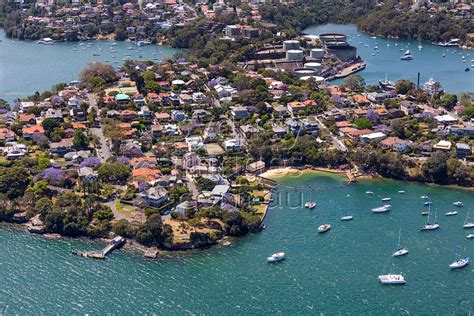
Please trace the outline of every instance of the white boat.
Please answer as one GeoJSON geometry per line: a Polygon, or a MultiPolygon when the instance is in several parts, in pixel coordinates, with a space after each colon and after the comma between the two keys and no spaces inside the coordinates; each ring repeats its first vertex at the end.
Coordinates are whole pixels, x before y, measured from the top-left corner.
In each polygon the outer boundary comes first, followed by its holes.
{"type": "Polygon", "coordinates": [[[402,60],[412,60],[413,58],[413,57],[408,49],[401,58],[400,56],[401,61],[402,60]]]}
{"type": "Polygon", "coordinates": [[[464,222],[463,227],[464,228],[468,229],[470,228],[474,228],[474,222],[470,222],[469,219],[470,212],[469,211],[464,222]]]}
{"type": "Polygon", "coordinates": [[[353,216],[351,215],[347,215],[342,217],[341,216],[341,221],[349,221],[353,219],[353,216]]]}
{"type": "Polygon", "coordinates": [[[329,224],[323,224],[319,226],[318,229],[318,233],[324,233],[331,229],[331,225],[329,224]]]}
{"type": "Polygon", "coordinates": [[[399,229],[399,233],[398,240],[397,249],[392,255],[393,257],[397,257],[402,256],[408,254],[408,248],[404,247],[401,247],[400,243],[401,237],[401,228],[399,229]]]}
{"type": "Polygon", "coordinates": [[[453,205],[459,207],[463,207],[463,203],[460,201],[456,201],[458,202],[453,202],[453,205]]]}
{"type": "Polygon", "coordinates": [[[375,194],[371,191],[366,191],[365,193],[368,195],[372,195],[375,194]]]}
{"type": "Polygon", "coordinates": [[[280,253],[276,253],[267,258],[267,262],[272,263],[278,262],[284,260],[285,258],[285,253],[283,252],[278,252],[280,253]]]}
{"type": "Polygon", "coordinates": [[[406,284],[406,281],[402,274],[388,274],[386,275],[379,275],[378,280],[383,284],[388,284],[397,285],[397,284],[401,285],[406,284]]]}
{"type": "Polygon", "coordinates": [[[391,200],[391,198],[389,197],[384,197],[386,198],[382,198],[383,203],[384,202],[387,202],[391,200]]]}
{"type": "Polygon", "coordinates": [[[435,218],[434,223],[430,223],[430,219],[431,209],[430,207],[426,225],[425,223],[420,227],[421,231],[435,230],[439,228],[441,226],[437,223],[436,218],[437,220],[437,213],[435,213],[435,218]]]}
{"type": "Polygon", "coordinates": [[[421,199],[426,199],[430,198],[426,195],[423,195],[422,197],[421,195],[421,199]]]}
{"type": "Polygon", "coordinates": [[[406,192],[402,190],[401,190],[397,192],[399,193],[397,194],[403,194],[406,192]]]}
{"type": "Polygon", "coordinates": [[[375,208],[372,209],[372,212],[375,213],[382,213],[387,212],[391,209],[391,205],[383,205],[383,206],[375,208]]]}
{"type": "Polygon", "coordinates": [[[56,43],[56,41],[48,37],[44,38],[41,38],[43,39],[37,41],[38,44],[48,45],[52,45],[56,43]]]}
{"type": "Polygon", "coordinates": [[[466,238],[469,239],[473,239],[474,238],[474,234],[471,234],[471,233],[467,235],[466,238]]]}
{"type": "Polygon", "coordinates": [[[306,208],[313,209],[316,205],[316,203],[312,201],[308,201],[310,202],[306,202],[305,205],[306,208]]]}
{"type": "Polygon", "coordinates": [[[444,214],[447,216],[453,216],[458,214],[458,212],[456,211],[451,211],[444,214]]]}
{"type": "Polygon", "coordinates": [[[469,257],[464,257],[466,258],[460,258],[448,266],[452,269],[459,269],[464,267],[468,265],[469,265],[470,259],[469,257]]]}

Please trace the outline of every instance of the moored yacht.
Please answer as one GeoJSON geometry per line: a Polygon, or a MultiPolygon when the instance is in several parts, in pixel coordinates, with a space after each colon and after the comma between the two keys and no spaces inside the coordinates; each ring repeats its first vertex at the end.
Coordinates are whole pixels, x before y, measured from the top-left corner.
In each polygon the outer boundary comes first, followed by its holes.
{"type": "Polygon", "coordinates": [[[278,262],[284,260],[285,258],[285,253],[283,252],[278,252],[280,253],[276,253],[267,258],[267,262],[272,263],[278,262]]]}
{"type": "Polygon", "coordinates": [[[427,199],[430,198],[426,195],[423,195],[422,194],[421,199],[427,199]]]}
{"type": "Polygon", "coordinates": [[[471,233],[467,235],[466,238],[469,239],[473,239],[474,238],[474,234],[471,234],[471,233]]]}
{"type": "Polygon", "coordinates": [[[435,213],[435,218],[434,223],[430,223],[430,217],[431,209],[430,207],[426,224],[424,224],[420,227],[421,231],[435,230],[439,228],[440,226],[437,222],[437,213],[435,213]]]}
{"type": "Polygon", "coordinates": [[[456,211],[451,211],[444,214],[447,216],[453,216],[458,214],[458,212],[456,211]]]}
{"type": "Polygon", "coordinates": [[[331,225],[329,224],[323,224],[319,226],[318,229],[318,233],[324,233],[331,229],[331,225]]]}
{"type": "Polygon", "coordinates": [[[470,228],[474,228],[474,222],[470,222],[469,219],[470,212],[469,211],[464,222],[463,227],[464,228],[468,229],[470,228]]]}
{"type": "Polygon", "coordinates": [[[400,243],[401,237],[401,228],[399,229],[399,233],[398,240],[397,249],[392,255],[393,257],[397,257],[402,256],[408,254],[408,248],[404,247],[401,247],[400,243]]]}
{"type": "Polygon", "coordinates": [[[406,192],[402,190],[401,190],[397,192],[399,193],[397,194],[403,194],[406,192]]]}
{"type": "Polygon", "coordinates": [[[391,200],[391,198],[390,197],[386,197],[381,199],[383,202],[387,202],[391,200]]]}
{"type": "Polygon", "coordinates": [[[463,207],[463,203],[461,201],[457,201],[452,203],[454,204],[452,205],[459,207],[463,207]]]}
{"type": "Polygon", "coordinates": [[[408,49],[401,58],[400,56],[401,61],[402,60],[412,60],[413,58],[413,56],[412,56],[410,51],[408,49]]]}
{"type": "Polygon", "coordinates": [[[375,213],[382,213],[387,212],[391,209],[391,205],[383,205],[383,206],[375,208],[372,209],[372,212],[375,213]]]}
{"type": "Polygon", "coordinates": [[[466,258],[461,258],[450,264],[449,267],[452,269],[459,269],[464,267],[468,265],[469,265],[470,259],[469,257],[464,257],[466,258]]]}
{"type": "Polygon", "coordinates": [[[372,195],[375,194],[371,191],[366,191],[365,193],[368,195],[372,195]]]}
{"type": "Polygon", "coordinates": [[[353,216],[351,215],[344,215],[346,216],[341,217],[341,221],[349,221],[353,219],[353,216]]]}

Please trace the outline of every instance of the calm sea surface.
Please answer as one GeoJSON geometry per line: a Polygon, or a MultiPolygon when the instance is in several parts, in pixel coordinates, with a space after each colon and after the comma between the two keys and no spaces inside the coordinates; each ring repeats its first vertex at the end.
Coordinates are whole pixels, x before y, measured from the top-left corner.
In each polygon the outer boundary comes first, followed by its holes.
{"type": "Polygon", "coordinates": [[[58,82],[69,82],[77,79],[80,72],[88,63],[95,61],[112,64],[117,67],[123,63],[124,59],[141,59],[158,61],[164,57],[173,55],[177,50],[164,46],[150,45],[139,47],[128,42],[94,41],[83,43],[57,43],[53,45],[41,45],[33,42],[13,40],[6,38],[4,30],[0,28],[0,98],[9,101],[30,95],[37,91],[41,92],[49,89],[58,82]],[[114,52],[109,48],[115,43],[114,52]],[[101,54],[95,57],[94,54],[101,54]]]}
{"type": "MultiPolygon", "coordinates": [[[[436,46],[426,42],[421,42],[422,49],[418,50],[419,41],[397,40],[378,37],[374,39],[369,35],[359,32],[355,25],[344,25],[329,24],[321,26],[308,28],[303,32],[307,34],[318,35],[324,33],[341,33],[349,35],[350,44],[357,47],[359,55],[363,58],[367,65],[366,69],[358,73],[363,76],[367,84],[378,84],[378,80],[386,78],[393,81],[401,79],[409,79],[416,83],[417,79],[417,73],[420,72],[421,77],[420,84],[424,83],[431,77],[440,82],[444,89],[452,93],[467,92],[474,92],[474,51],[436,46]],[[403,61],[399,59],[408,48],[412,54],[414,59],[410,61],[403,61]],[[470,67],[471,71],[465,72],[466,67],[470,67]],[[373,50],[376,45],[379,50],[373,50]]],[[[344,79],[334,81],[334,83],[342,83],[344,79]]]]}
{"type": "Polygon", "coordinates": [[[97,261],[71,256],[71,250],[96,250],[103,245],[96,241],[78,240],[49,240],[10,228],[0,229],[0,266],[2,285],[0,289],[0,313],[11,314],[128,314],[132,313],[183,314],[259,314],[268,313],[302,314],[319,313],[388,314],[467,313],[474,310],[474,273],[472,265],[459,271],[451,271],[448,266],[455,258],[455,252],[474,257],[474,240],[465,239],[467,231],[462,228],[468,210],[474,211],[474,195],[471,191],[384,180],[365,180],[347,187],[339,188],[344,179],[328,175],[312,174],[297,178],[281,178],[275,196],[276,205],[267,213],[266,231],[233,241],[233,245],[182,253],[172,253],[152,262],[127,251],[116,251],[105,261],[97,261]],[[439,231],[420,232],[418,227],[427,220],[419,212],[425,208],[420,196],[426,194],[431,197],[438,212],[439,231]],[[402,287],[382,286],[377,279],[377,275],[394,272],[403,272],[408,283],[402,287]],[[335,188],[313,193],[312,197],[319,205],[313,210],[296,207],[310,198],[309,192],[302,190],[309,186],[335,188]],[[373,214],[369,209],[382,205],[381,197],[391,196],[392,212],[385,214],[373,214]],[[395,249],[400,227],[402,244],[411,251],[407,256],[391,259],[391,254],[395,249]],[[288,259],[278,264],[266,264],[266,257],[277,251],[285,251],[288,259]],[[445,212],[454,209],[452,202],[462,200],[465,206],[457,216],[445,217],[445,212]],[[326,234],[317,234],[316,229],[322,223],[332,223],[332,229],[326,234]],[[352,222],[340,222],[340,217],[348,213],[355,215],[352,222]],[[375,191],[373,196],[365,196],[367,190],[375,191]],[[405,195],[398,194],[398,190],[406,190],[405,195]]]}

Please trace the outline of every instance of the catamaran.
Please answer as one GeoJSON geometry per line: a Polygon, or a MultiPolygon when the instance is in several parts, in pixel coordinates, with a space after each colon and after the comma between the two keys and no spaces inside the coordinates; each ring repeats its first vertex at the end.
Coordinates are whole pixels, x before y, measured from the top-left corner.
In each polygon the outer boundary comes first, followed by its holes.
{"type": "Polygon", "coordinates": [[[399,274],[388,274],[386,275],[379,275],[378,277],[379,281],[383,284],[398,285],[402,285],[406,284],[406,281],[403,275],[399,274]]]}
{"type": "Polygon", "coordinates": [[[401,232],[401,227],[399,230],[399,234],[398,239],[397,250],[391,255],[394,257],[402,256],[408,254],[408,248],[400,246],[401,232]]]}
{"type": "Polygon", "coordinates": [[[430,221],[431,207],[430,207],[428,216],[426,225],[425,223],[420,227],[421,231],[434,230],[438,229],[440,226],[437,222],[437,211],[435,214],[435,218],[434,223],[430,223],[430,221]]]}
{"type": "Polygon", "coordinates": [[[473,228],[474,228],[474,222],[470,222],[469,219],[470,212],[469,211],[464,222],[463,227],[464,228],[468,228],[466,229],[473,228]]]}

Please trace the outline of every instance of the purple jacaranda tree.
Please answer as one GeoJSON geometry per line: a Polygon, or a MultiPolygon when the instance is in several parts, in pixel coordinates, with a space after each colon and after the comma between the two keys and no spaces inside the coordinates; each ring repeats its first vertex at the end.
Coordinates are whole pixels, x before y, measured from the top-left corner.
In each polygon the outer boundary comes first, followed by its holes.
{"type": "Polygon", "coordinates": [[[117,162],[122,163],[128,165],[130,164],[130,159],[127,157],[123,156],[119,156],[117,159],[117,162]]]}
{"type": "Polygon", "coordinates": [[[34,177],[34,181],[43,180],[47,181],[50,185],[58,186],[62,186],[66,180],[67,179],[67,175],[65,174],[60,170],[56,168],[52,167],[51,167],[44,170],[40,173],[38,174],[34,177]]]}
{"type": "Polygon", "coordinates": [[[379,120],[379,116],[376,110],[374,109],[369,109],[366,114],[366,117],[370,122],[374,123],[378,121],[379,120]]]}
{"type": "Polygon", "coordinates": [[[101,160],[97,157],[89,157],[85,159],[84,159],[79,166],[81,168],[85,167],[89,167],[94,169],[98,169],[102,164],[101,160]]]}

